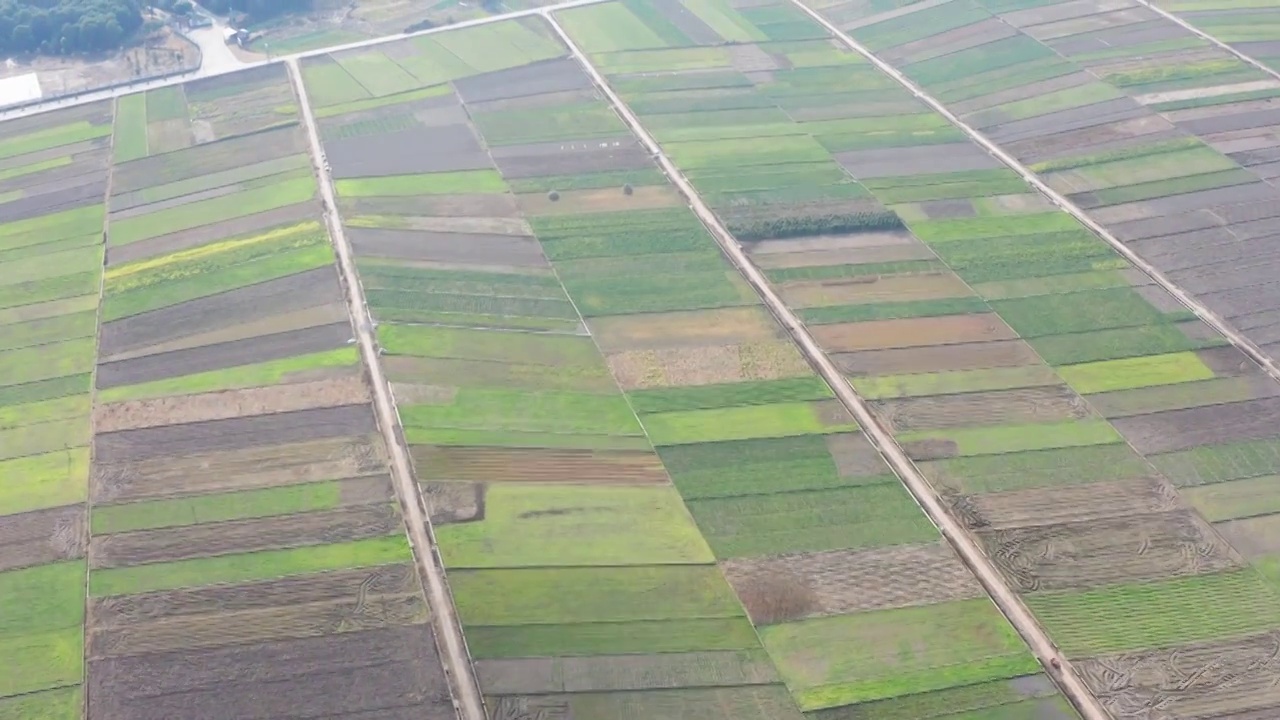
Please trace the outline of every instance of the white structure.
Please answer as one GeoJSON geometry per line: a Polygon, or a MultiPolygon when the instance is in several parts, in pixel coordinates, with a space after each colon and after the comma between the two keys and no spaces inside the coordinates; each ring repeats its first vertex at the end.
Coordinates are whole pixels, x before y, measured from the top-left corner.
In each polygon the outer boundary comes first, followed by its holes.
{"type": "Polygon", "coordinates": [[[36,73],[32,72],[21,75],[0,79],[0,106],[6,106],[39,99],[44,96],[36,73]]]}

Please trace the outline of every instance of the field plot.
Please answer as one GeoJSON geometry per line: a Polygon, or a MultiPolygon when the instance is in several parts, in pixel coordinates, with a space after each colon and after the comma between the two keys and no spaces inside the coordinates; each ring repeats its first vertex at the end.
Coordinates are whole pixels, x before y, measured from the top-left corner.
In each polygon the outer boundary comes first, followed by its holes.
{"type": "Polygon", "coordinates": [[[1250,0],[1243,2],[1228,0],[1156,0],[1155,5],[1178,16],[1192,25],[1273,69],[1280,69],[1280,4],[1274,0],[1250,0]]]}
{"type": "MultiPolygon", "coordinates": [[[[676,50],[596,54],[612,83],[715,209],[860,392],[1071,658],[1083,662],[1095,690],[1117,717],[1206,717],[1245,710],[1272,712],[1276,702],[1260,668],[1239,685],[1172,692],[1159,679],[1188,677],[1177,658],[1197,647],[1252,649],[1265,644],[1280,612],[1273,524],[1238,515],[1276,472],[1280,433],[1268,419],[1280,387],[1093,235],[855,55],[824,43],[823,60],[761,68],[707,59],[714,71],[694,72],[676,50]],[[746,198],[718,199],[725,190],[770,190],[773,218],[799,218],[760,234],[734,217],[746,198]],[[829,198],[833,191],[861,199],[862,226],[811,223],[813,197],[829,198]],[[1135,668],[1134,655],[1150,654],[1142,673],[1107,674],[1107,667],[1135,668]],[[731,104],[732,110],[706,106],[710,96],[731,104]],[[748,138],[690,143],[689,133],[706,138],[748,138]]],[[[1078,119],[1080,128],[1149,115],[1171,130],[1158,140],[1171,156],[1151,165],[1119,150],[1076,176],[1070,163],[1056,167],[1085,194],[1152,180],[1171,170],[1221,174],[1231,161],[1034,40],[970,2],[924,3],[909,10],[856,1],[824,7],[877,51],[953,103],[993,95],[963,112],[996,128],[1038,127],[1039,115],[1078,119]]],[[[761,637],[805,709],[847,706],[828,717],[954,717],[953,698],[983,696],[990,706],[1009,704],[1007,717],[1037,717],[1034,700],[1013,697],[995,680],[1037,668],[1021,666],[997,632],[968,638],[948,634],[977,620],[961,595],[919,594],[917,603],[937,615],[879,620],[877,610],[765,627],[761,637]],[[977,660],[936,686],[925,670],[952,651],[977,660]],[[815,661],[815,647],[865,647],[866,657],[839,666],[815,661]],[[939,655],[906,660],[898,653],[915,631],[949,640],[928,646],[939,655]],[[899,707],[869,704],[900,693],[899,707]]],[[[1069,15],[1083,2],[1024,11],[1069,15]]],[[[1055,143],[1069,128],[1058,122],[1042,142],[1055,143]]],[[[836,602],[822,590],[809,602],[829,608],[836,602]]],[[[989,2],[1006,10],[1046,4],[989,2]]],[[[824,504],[831,515],[847,505],[824,504]]]]}
{"type": "Polygon", "coordinates": [[[83,643],[88,669],[90,718],[277,717],[287,714],[448,718],[455,716],[371,407],[320,206],[291,87],[283,66],[272,66],[120,99],[126,121],[143,96],[149,152],[121,156],[120,144],[136,142],[137,126],[117,118],[95,383],[93,458],[89,488],[88,600],[83,643]],[[189,122],[187,141],[155,148],[155,123],[189,122]]]}
{"type": "MultiPolygon", "coordinates": [[[[839,3],[823,11],[842,22],[849,32],[1035,171],[1151,263],[1270,353],[1280,352],[1280,291],[1271,257],[1274,219],[1280,207],[1280,145],[1275,137],[1280,82],[1136,2],[1017,3],[957,0],[882,14],[860,2],[839,3]]],[[[1231,42],[1242,40],[1241,29],[1260,40],[1248,48],[1266,59],[1269,3],[1231,3],[1233,11],[1214,14],[1214,2],[1170,2],[1170,9],[1210,13],[1205,29],[1219,28],[1231,42]]]]}
{"type": "MultiPolygon", "coordinates": [[[[537,711],[555,717],[800,718],[800,711],[843,704],[841,697],[879,701],[904,691],[840,670],[789,697],[783,683],[795,683],[795,643],[760,641],[751,626],[787,628],[808,618],[842,618],[857,609],[859,578],[829,579],[847,556],[885,577],[923,557],[928,568],[910,567],[943,600],[977,605],[967,633],[1008,636],[1009,630],[871,446],[611,110],[575,62],[548,55],[531,39],[522,66],[457,76],[443,91],[409,88],[397,95],[320,108],[326,151],[332,161],[345,222],[379,329],[388,369],[483,690],[496,716],[537,711]],[[394,135],[400,148],[425,146],[421,160],[406,151],[368,165],[367,154],[342,149],[363,132],[370,147],[394,135]]],[[[973,708],[1052,696],[1025,647],[1015,640],[960,653],[955,661],[994,686],[973,708]]],[[[628,3],[617,11],[582,16],[588,27],[643,13],[667,39],[678,35],[666,18],[686,18],[677,4],[628,3]]],[[[728,5],[707,2],[698,13],[721,31],[750,28],[728,5]]],[[[943,660],[921,653],[919,688],[945,687],[943,660]]],[[[886,592],[877,605],[895,623],[914,597],[886,592]]],[[[501,32],[549,37],[543,24],[512,24],[501,32]]],[[[402,58],[421,43],[403,42],[382,48],[382,56],[402,58]]],[[[465,30],[438,37],[456,47],[472,46],[465,30]]],[[[846,663],[850,648],[831,647],[831,662],[846,663]]],[[[326,64],[303,67],[310,84],[326,64]]]]}
{"type": "Polygon", "coordinates": [[[112,109],[109,103],[97,103],[0,125],[0,321],[0,653],[5,659],[0,679],[0,718],[77,718],[82,700],[85,563],[87,544],[85,504],[88,495],[91,394],[99,288],[102,275],[104,201],[110,157],[112,109]]]}

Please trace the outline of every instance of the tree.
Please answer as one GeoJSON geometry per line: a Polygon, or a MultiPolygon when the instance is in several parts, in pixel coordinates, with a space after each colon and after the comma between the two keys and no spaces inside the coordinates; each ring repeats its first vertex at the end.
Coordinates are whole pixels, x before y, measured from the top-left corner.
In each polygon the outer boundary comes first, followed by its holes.
{"type": "Polygon", "coordinates": [[[30,26],[23,24],[14,27],[11,36],[11,41],[12,49],[19,51],[28,51],[34,49],[36,45],[35,37],[30,26]]]}

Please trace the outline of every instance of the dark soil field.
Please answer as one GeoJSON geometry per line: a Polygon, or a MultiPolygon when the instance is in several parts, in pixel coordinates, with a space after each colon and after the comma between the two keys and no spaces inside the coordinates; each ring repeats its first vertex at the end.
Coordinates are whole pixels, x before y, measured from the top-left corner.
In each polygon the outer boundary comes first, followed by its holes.
{"type": "Polygon", "coordinates": [[[83,505],[76,505],[13,515],[0,516],[0,571],[11,570],[84,557],[88,539],[85,532],[85,511],[83,505]]]}

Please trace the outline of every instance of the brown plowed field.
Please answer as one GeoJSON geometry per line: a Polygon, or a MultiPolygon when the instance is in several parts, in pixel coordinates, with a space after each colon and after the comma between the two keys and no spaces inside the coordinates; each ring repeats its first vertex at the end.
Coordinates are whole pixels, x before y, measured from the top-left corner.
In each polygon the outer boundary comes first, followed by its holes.
{"type": "Polygon", "coordinates": [[[742,599],[754,623],[773,623],[795,619],[937,603],[982,596],[983,589],[945,543],[909,545],[856,551],[848,550],[793,554],[764,558],[731,560],[721,564],[725,574],[742,599]]]}
{"type": "Polygon", "coordinates": [[[1046,422],[1086,418],[1093,415],[1089,406],[1066,386],[1057,386],[888,400],[871,402],[874,411],[896,431],[903,431],[1035,422],[1046,422]]]}
{"type": "Polygon", "coordinates": [[[372,434],[375,430],[372,409],[367,405],[344,406],[255,416],[117,432],[97,434],[94,441],[95,461],[109,464],[232,450],[238,450],[304,441],[372,434]]]}
{"type": "Polygon", "coordinates": [[[1155,706],[1161,709],[1161,717],[1224,720],[1271,720],[1278,716],[1274,708],[1280,707],[1280,686],[1274,680],[1280,673],[1280,633],[1272,632],[1240,639],[1151,651],[1105,656],[1075,662],[1084,680],[1117,720],[1140,720],[1151,716],[1148,711],[1155,706]],[[1267,706],[1273,710],[1256,710],[1267,706]]]}
{"type": "Polygon", "coordinates": [[[1254,400],[1114,419],[1113,424],[1140,453],[1153,454],[1177,451],[1204,445],[1273,438],[1280,423],[1280,397],[1254,400]]]}
{"type": "Polygon", "coordinates": [[[198,717],[213,720],[277,720],[281,718],[334,718],[350,716],[372,718],[394,717],[404,708],[413,708],[419,720],[451,720],[456,717],[428,625],[418,625],[407,631],[403,628],[389,628],[322,637],[234,646],[205,651],[161,653],[90,661],[88,677],[89,713],[96,720],[169,720],[198,717]]]}
{"type": "Polygon", "coordinates": [[[219,612],[237,612],[282,607],[303,603],[313,603],[358,598],[361,594],[382,595],[399,595],[417,592],[419,580],[411,563],[335,571],[237,585],[219,585],[185,590],[163,591],[124,596],[90,598],[88,613],[91,625],[98,628],[134,625],[219,612]]]}
{"type": "Polygon", "coordinates": [[[1022,340],[1003,340],[999,341],[949,345],[940,347],[878,350],[833,354],[832,359],[843,372],[857,376],[864,375],[909,374],[1040,365],[1039,357],[1031,347],[1022,340]]]}
{"type": "Polygon", "coordinates": [[[1183,507],[1171,485],[1163,479],[1145,478],[1111,482],[1100,482],[973,495],[958,495],[950,497],[953,512],[972,529],[992,529],[1086,521],[1105,518],[1172,511],[1183,507]]]}
{"type": "Polygon", "coordinates": [[[160,256],[198,247],[230,237],[236,237],[283,225],[290,225],[319,218],[319,208],[316,203],[309,201],[300,203],[146,239],[120,246],[110,245],[106,263],[108,267],[160,256]]]}
{"type": "Polygon", "coordinates": [[[595,318],[590,321],[590,328],[597,343],[605,353],[618,351],[733,344],[766,341],[787,338],[785,332],[767,312],[758,306],[725,309],[644,314],[595,318]]]}
{"type": "Polygon", "coordinates": [[[253,338],[146,356],[99,365],[96,378],[98,389],[104,389],[235,367],[285,359],[344,347],[352,336],[351,325],[345,320],[337,323],[253,338]]]}
{"type": "Polygon", "coordinates": [[[529,482],[606,483],[665,483],[668,479],[664,468],[655,454],[646,452],[539,449],[444,447],[417,445],[410,450],[421,481],[529,482]]]}
{"type": "Polygon", "coordinates": [[[479,263],[500,264],[521,267],[544,267],[548,266],[540,245],[535,238],[506,235],[488,235],[380,229],[354,227],[348,230],[354,252],[363,257],[380,257],[444,263],[479,263]]]}
{"type": "Polygon", "coordinates": [[[1280,395],[1280,385],[1259,371],[1256,375],[1241,377],[1226,377],[1203,381],[1112,392],[1089,396],[1089,403],[1106,417],[1114,418],[1265,398],[1280,395]]]}
{"type": "Polygon", "coordinates": [[[1236,549],[1246,557],[1252,559],[1280,554],[1280,515],[1273,514],[1237,519],[1217,523],[1216,528],[1231,544],[1236,549]]]}
{"type": "Polygon", "coordinates": [[[9,570],[83,557],[87,540],[84,505],[64,507],[5,516],[0,516],[0,571],[9,570]]]}
{"type": "Polygon", "coordinates": [[[96,406],[94,412],[94,430],[100,433],[233,418],[248,415],[256,415],[358,404],[370,402],[368,389],[361,377],[352,376],[340,379],[173,397],[131,401],[96,406]]]}
{"type": "Polygon", "coordinates": [[[329,304],[342,297],[336,271],[331,266],[317,269],[249,286],[233,291],[214,295],[103,324],[100,333],[100,354],[105,357],[181,338],[226,328],[259,318],[263,308],[269,308],[277,314],[329,304]]]}
{"type": "Polygon", "coordinates": [[[888,245],[868,248],[850,248],[818,249],[805,251],[767,252],[760,250],[752,250],[752,258],[762,269],[772,269],[872,263],[935,259],[930,249],[922,245],[888,245]]]}
{"type": "Polygon", "coordinates": [[[192,454],[181,457],[161,457],[140,461],[111,463],[95,460],[90,485],[94,502],[129,501],[205,493],[241,490],[353,477],[387,471],[380,436],[369,434],[361,436],[348,436],[235,450],[192,454]]]}
{"type": "Polygon", "coordinates": [[[1081,523],[1069,523],[977,532],[979,539],[1010,585],[1021,592],[1076,589],[1212,572],[1239,566],[1243,562],[1239,555],[1193,511],[1179,511],[1105,519],[1081,523]]]}
{"type": "Polygon", "coordinates": [[[660,185],[634,188],[631,195],[625,194],[620,186],[598,189],[560,191],[558,200],[551,201],[546,193],[533,193],[516,195],[517,200],[524,215],[531,216],[626,211],[677,207],[685,202],[673,186],[660,185]]]}
{"type": "Polygon", "coordinates": [[[394,505],[388,503],[355,508],[248,520],[229,521],[155,530],[146,530],[95,537],[89,555],[90,565],[95,568],[122,567],[195,558],[345,542],[389,535],[402,528],[401,519],[394,505]]]}
{"type": "Polygon", "coordinates": [[[690,386],[739,382],[749,380],[766,380],[802,376],[810,373],[809,365],[792,343],[782,340],[735,345],[708,345],[692,348],[685,347],[613,353],[608,356],[608,364],[617,383],[625,390],[641,388],[690,386]]]}
{"type": "Polygon", "coordinates": [[[331,634],[426,623],[430,615],[419,591],[395,595],[377,595],[362,593],[357,597],[334,601],[299,603],[262,609],[191,616],[123,627],[94,629],[89,638],[89,656],[96,659],[158,652],[189,651],[249,643],[325,636],[331,634]]]}
{"type": "Polygon", "coordinates": [[[775,683],[779,680],[776,669],[762,654],[751,655],[733,651],[610,655],[599,655],[587,657],[545,657],[480,660],[475,663],[478,682],[485,694],[542,694],[562,692],[601,692],[726,686],[734,687],[775,683]]]}
{"type": "Polygon", "coordinates": [[[426,483],[421,487],[430,515],[431,522],[436,525],[484,520],[488,485],[481,483],[445,482],[443,483],[426,483]]]}
{"type": "Polygon", "coordinates": [[[870,276],[865,278],[789,283],[781,286],[781,295],[788,305],[798,308],[816,307],[834,305],[923,300],[964,297],[972,293],[962,280],[952,274],[937,273],[916,275],[870,276]]]}
{"type": "Polygon", "coordinates": [[[414,382],[430,377],[433,382],[453,387],[490,387],[495,386],[536,390],[565,390],[588,393],[615,394],[618,390],[608,373],[603,370],[594,375],[560,372],[555,368],[542,365],[529,365],[499,361],[423,358],[404,356],[383,356],[382,361],[385,372],[395,385],[397,398],[401,398],[399,388],[412,388],[414,382]]]}
{"type": "Polygon", "coordinates": [[[130,359],[143,356],[189,349],[334,324],[350,321],[345,303],[333,302],[327,304],[279,313],[252,319],[245,322],[200,333],[108,356],[99,355],[99,362],[104,363],[130,359]]]}
{"type": "Polygon", "coordinates": [[[920,318],[861,322],[816,326],[811,331],[816,340],[828,351],[837,353],[882,349],[973,343],[987,341],[1016,339],[1016,334],[995,314],[977,314],[934,318],[920,318]]]}
{"type": "Polygon", "coordinates": [[[339,199],[339,205],[344,214],[352,217],[362,215],[405,215],[471,217],[499,217],[514,218],[519,216],[520,212],[514,196],[509,194],[462,194],[457,195],[419,196],[403,197],[397,196],[339,199]]]}
{"type": "Polygon", "coordinates": [[[888,474],[889,470],[882,457],[875,449],[865,435],[858,433],[843,433],[824,436],[824,442],[835,464],[839,477],[863,477],[888,474]]]}

